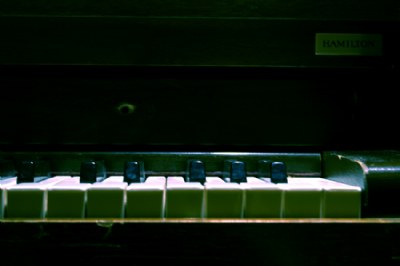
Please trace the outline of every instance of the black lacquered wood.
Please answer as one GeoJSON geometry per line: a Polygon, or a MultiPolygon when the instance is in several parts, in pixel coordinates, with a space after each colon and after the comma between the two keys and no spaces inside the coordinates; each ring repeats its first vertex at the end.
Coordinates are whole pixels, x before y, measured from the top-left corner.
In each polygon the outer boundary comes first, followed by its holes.
{"type": "Polygon", "coordinates": [[[98,162],[91,160],[87,161],[82,161],[80,165],[80,182],[83,183],[93,183],[101,181],[105,179],[106,177],[106,173],[104,165],[102,162],[98,162]]]}
{"type": "Polygon", "coordinates": [[[283,162],[272,162],[271,165],[271,173],[270,178],[271,176],[271,182],[276,183],[287,183],[288,181],[287,179],[288,177],[285,163],[283,162]]]}
{"type": "Polygon", "coordinates": [[[231,160],[227,160],[229,161],[225,161],[224,168],[224,177],[227,181],[237,183],[246,182],[247,178],[247,173],[246,166],[245,162],[241,161],[231,160]]]}
{"type": "Polygon", "coordinates": [[[34,161],[24,161],[20,163],[19,168],[17,174],[17,183],[34,182],[35,172],[35,165],[34,161]]]}
{"type": "Polygon", "coordinates": [[[51,176],[51,172],[50,168],[49,163],[48,161],[40,160],[21,160],[16,163],[17,167],[16,175],[17,177],[17,183],[25,183],[38,182],[45,179],[49,178],[51,176]]]}
{"type": "Polygon", "coordinates": [[[86,161],[88,162],[83,162],[81,163],[80,174],[80,182],[83,183],[92,183],[96,182],[96,178],[97,170],[96,163],[93,161],[86,161]]]}
{"type": "Polygon", "coordinates": [[[143,181],[142,178],[142,169],[140,162],[134,161],[128,161],[130,162],[126,162],[124,166],[124,182],[131,183],[139,183],[143,181]]]}
{"type": "Polygon", "coordinates": [[[188,168],[187,181],[192,182],[197,182],[204,183],[206,180],[206,172],[205,165],[202,161],[198,160],[190,160],[188,163],[188,168]]]}

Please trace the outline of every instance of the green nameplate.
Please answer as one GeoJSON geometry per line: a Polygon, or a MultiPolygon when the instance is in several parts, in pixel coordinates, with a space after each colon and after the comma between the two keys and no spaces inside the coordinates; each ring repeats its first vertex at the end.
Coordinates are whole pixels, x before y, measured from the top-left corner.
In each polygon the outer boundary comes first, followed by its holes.
{"type": "Polygon", "coordinates": [[[316,33],[315,54],[318,55],[326,55],[349,56],[378,56],[382,55],[382,36],[378,34],[364,34],[342,33],[316,33]]]}

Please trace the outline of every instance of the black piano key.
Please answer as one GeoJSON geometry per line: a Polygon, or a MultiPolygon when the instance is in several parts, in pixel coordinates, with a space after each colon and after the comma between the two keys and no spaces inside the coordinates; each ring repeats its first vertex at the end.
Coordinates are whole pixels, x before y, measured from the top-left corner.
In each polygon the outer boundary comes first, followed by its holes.
{"type": "Polygon", "coordinates": [[[257,174],[258,178],[270,178],[271,170],[271,161],[265,160],[260,160],[258,163],[258,167],[257,174]]]}
{"type": "Polygon", "coordinates": [[[237,182],[235,183],[245,182],[247,181],[247,177],[246,166],[244,162],[236,161],[231,164],[231,182],[237,182]]]}
{"type": "Polygon", "coordinates": [[[247,180],[247,175],[246,166],[244,162],[240,161],[225,161],[224,170],[224,179],[228,179],[231,182],[239,183],[248,181],[247,180]]]}
{"type": "Polygon", "coordinates": [[[96,182],[97,174],[97,169],[96,162],[92,161],[88,161],[86,162],[82,162],[80,168],[80,183],[94,183],[96,182]]]}
{"type": "Polygon", "coordinates": [[[138,183],[143,182],[144,171],[143,170],[143,164],[139,162],[135,161],[128,161],[130,162],[126,162],[124,166],[124,182],[127,182],[128,184],[133,183],[138,183]]]}
{"type": "Polygon", "coordinates": [[[81,163],[80,170],[80,183],[93,183],[98,182],[106,178],[106,173],[104,168],[104,164],[94,161],[86,161],[81,163]]]}
{"type": "Polygon", "coordinates": [[[283,162],[272,162],[271,165],[271,175],[270,173],[271,182],[276,183],[288,183],[287,175],[286,164],[283,162]]]}
{"type": "Polygon", "coordinates": [[[17,171],[17,183],[32,182],[34,182],[35,172],[35,165],[34,161],[24,161],[20,163],[20,164],[17,171]]]}
{"type": "Polygon", "coordinates": [[[17,177],[17,183],[38,182],[48,178],[51,177],[51,173],[50,168],[48,163],[44,161],[25,160],[18,163],[16,175],[17,177]]]}
{"type": "Polygon", "coordinates": [[[188,164],[188,168],[187,181],[190,182],[200,182],[201,184],[205,184],[203,183],[206,182],[206,173],[205,166],[204,162],[203,162],[199,160],[190,160],[188,164]]]}

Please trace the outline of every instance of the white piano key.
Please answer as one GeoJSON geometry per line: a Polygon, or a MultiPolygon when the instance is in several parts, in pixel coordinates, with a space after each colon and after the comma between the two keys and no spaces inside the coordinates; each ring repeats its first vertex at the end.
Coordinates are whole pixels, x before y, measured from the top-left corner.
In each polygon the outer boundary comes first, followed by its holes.
{"type": "Polygon", "coordinates": [[[204,186],[199,182],[185,182],[183,178],[175,177],[174,178],[168,177],[167,181],[166,192],[166,203],[165,218],[201,218],[203,215],[203,204],[204,186]]]}
{"type": "Polygon", "coordinates": [[[120,184],[124,182],[124,177],[122,176],[110,176],[101,181],[101,183],[120,183],[120,184]]]}
{"type": "Polygon", "coordinates": [[[243,192],[243,188],[237,183],[227,183],[222,180],[221,179],[222,183],[216,179],[206,178],[206,181],[204,185],[205,189],[205,200],[204,217],[209,218],[242,218],[243,214],[243,192]]]}
{"type": "Polygon", "coordinates": [[[11,186],[16,184],[16,177],[9,177],[11,178],[0,179],[0,219],[3,218],[4,218],[4,213],[6,208],[7,202],[6,192],[7,187],[11,186]]]}
{"type": "Polygon", "coordinates": [[[289,218],[321,218],[321,211],[323,196],[322,190],[321,188],[310,183],[309,178],[288,178],[288,183],[281,183],[277,184],[283,191],[284,195],[283,206],[283,213],[282,217],[289,218]]]}
{"type": "Polygon", "coordinates": [[[267,180],[262,180],[258,178],[252,177],[247,177],[247,182],[240,184],[244,190],[245,194],[245,204],[243,216],[245,218],[280,218],[282,215],[282,206],[283,192],[282,188],[275,184],[267,180]]]}
{"type": "Polygon", "coordinates": [[[93,183],[87,190],[86,216],[89,218],[123,218],[125,214],[125,208],[126,198],[125,194],[128,184],[125,182],[119,182],[113,178],[109,179],[107,178],[100,182],[93,183]]]}
{"type": "Polygon", "coordinates": [[[148,183],[146,184],[153,183],[160,183],[165,185],[166,183],[166,177],[164,176],[148,176],[145,180],[144,184],[145,183],[148,183]]]}
{"type": "Polygon", "coordinates": [[[79,177],[71,177],[60,182],[52,186],[47,189],[47,218],[85,218],[86,199],[87,189],[92,185],[88,183],[80,183],[79,177]]]}
{"type": "Polygon", "coordinates": [[[330,180],[321,178],[313,178],[313,184],[320,187],[324,191],[323,196],[322,217],[327,218],[359,218],[361,215],[361,187],[353,186],[330,180]]]}
{"type": "Polygon", "coordinates": [[[167,184],[178,183],[185,183],[185,181],[184,177],[180,176],[168,176],[167,179],[167,184]]]}
{"type": "Polygon", "coordinates": [[[206,178],[206,182],[209,184],[214,183],[218,183],[222,184],[226,183],[225,180],[217,176],[207,176],[206,178]]]}
{"type": "Polygon", "coordinates": [[[165,208],[165,194],[166,178],[162,176],[150,176],[146,178],[145,183],[132,183],[127,187],[126,192],[126,210],[125,214],[127,218],[164,218],[165,208]]]}
{"type": "Polygon", "coordinates": [[[7,203],[6,216],[10,218],[44,218],[46,213],[47,205],[47,189],[51,186],[70,177],[64,176],[55,176],[38,182],[28,183],[22,183],[7,187],[7,203]]]}

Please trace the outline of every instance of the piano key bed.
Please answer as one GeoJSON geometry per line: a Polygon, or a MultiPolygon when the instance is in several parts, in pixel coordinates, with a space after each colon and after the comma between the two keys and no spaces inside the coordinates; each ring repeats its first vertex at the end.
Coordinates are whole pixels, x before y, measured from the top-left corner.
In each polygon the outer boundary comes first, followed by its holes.
{"type": "Polygon", "coordinates": [[[321,176],[320,166],[321,160],[319,154],[284,154],[264,153],[254,154],[224,153],[215,154],[195,153],[138,153],[102,154],[86,154],[52,153],[34,157],[28,153],[16,153],[13,159],[5,158],[2,162],[3,167],[12,170],[3,172],[3,176],[0,180],[0,218],[5,219],[125,219],[142,218],[175,219],[230,219],[307,218],[362,218],[363,190],[361,185],[332,180],[321,176]]]}

